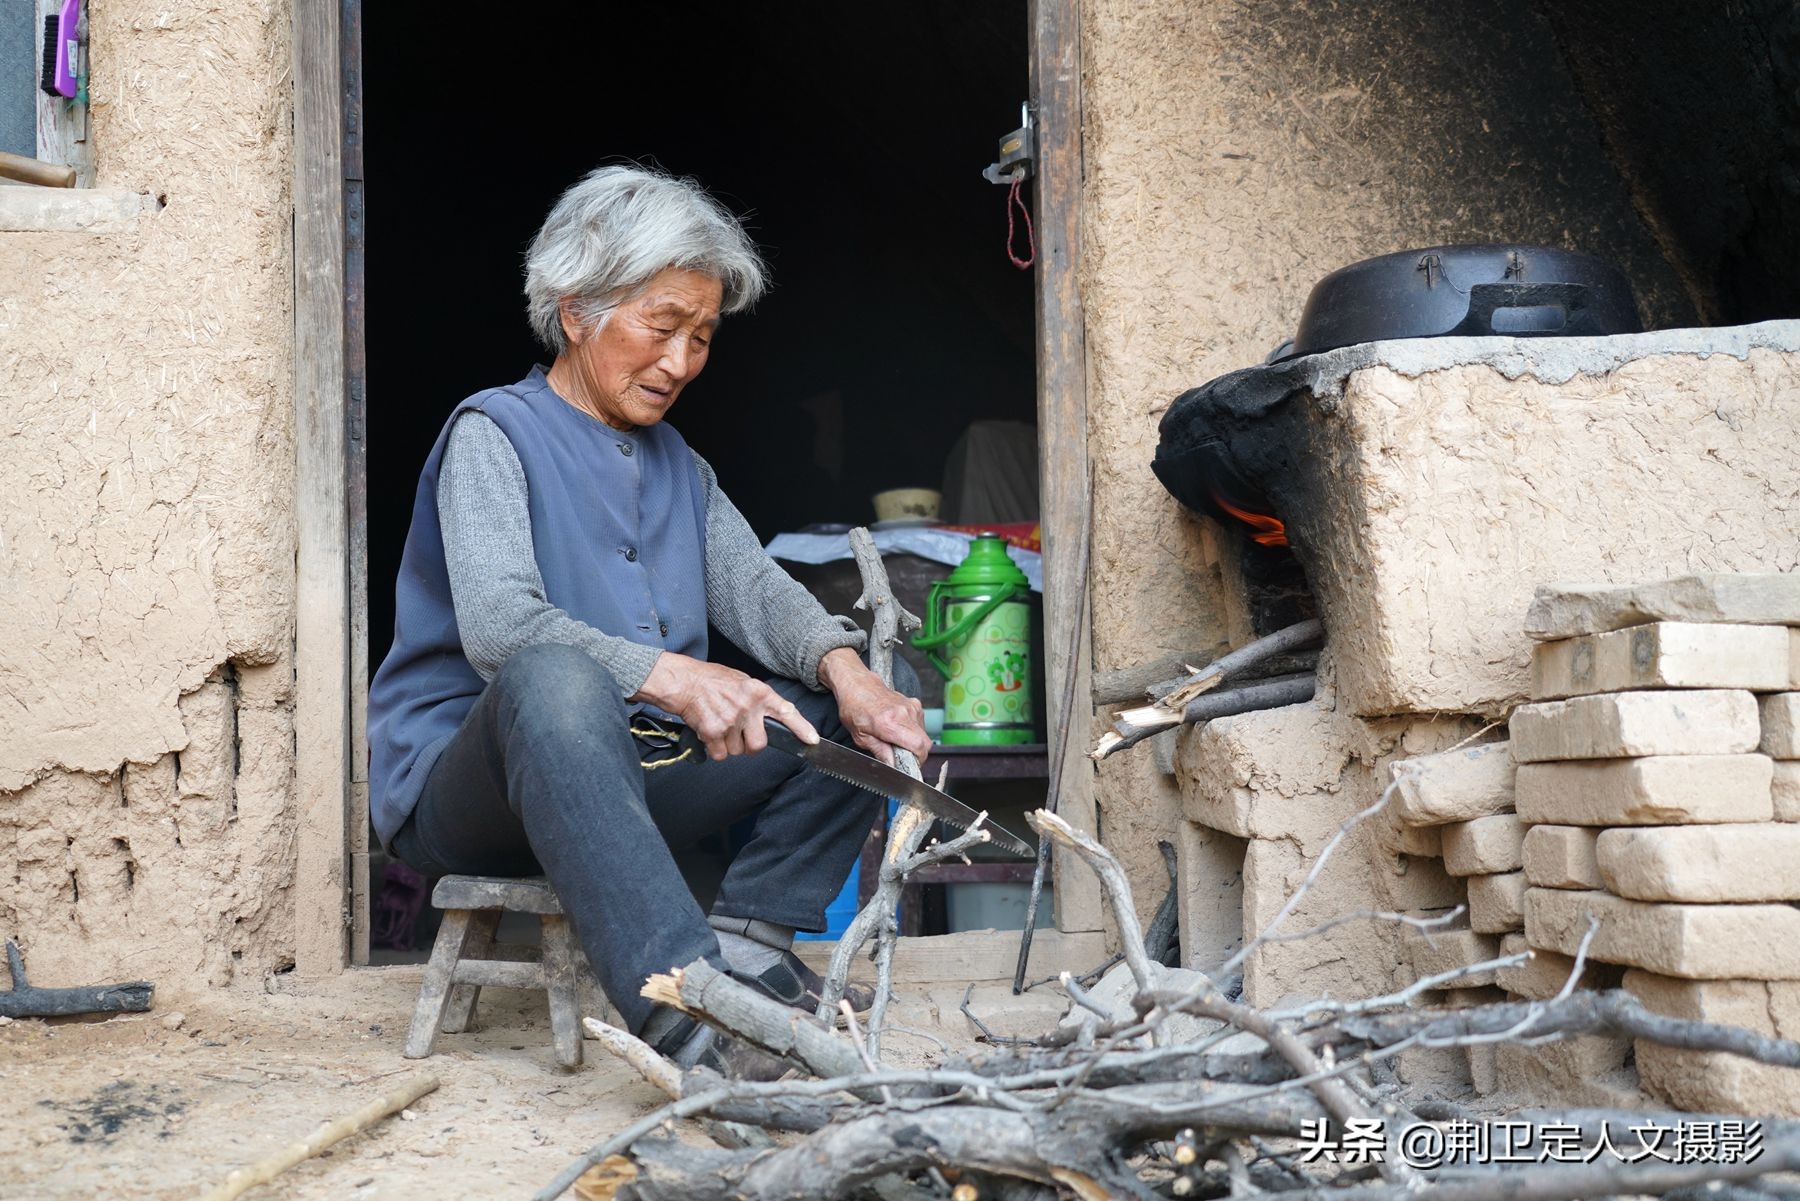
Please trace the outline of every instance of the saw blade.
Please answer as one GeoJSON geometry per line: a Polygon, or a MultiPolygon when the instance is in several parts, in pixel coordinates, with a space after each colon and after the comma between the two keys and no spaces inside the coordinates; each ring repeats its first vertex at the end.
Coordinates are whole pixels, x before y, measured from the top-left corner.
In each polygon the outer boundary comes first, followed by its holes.
{"type": "Polygon", "coordinates": [[[808,746],[784,727],[770,720],[767,724],[770,747],[794,755],[828,776],[884,797],[892,797],[918,806],[934,817],[966,831],[973,828],[978,819],[994,845],[1026,858],[1035,858],[1036,852],[1023,840],[951,796],[860,751],[826,739],[808,746]]]}

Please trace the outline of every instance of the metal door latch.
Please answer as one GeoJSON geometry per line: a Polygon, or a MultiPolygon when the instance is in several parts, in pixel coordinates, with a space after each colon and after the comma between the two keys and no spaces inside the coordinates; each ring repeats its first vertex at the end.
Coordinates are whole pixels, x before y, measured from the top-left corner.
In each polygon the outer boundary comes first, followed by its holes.
{"type": "Polygon", "coordinates": [[[1003,186],[1030,178],[1033,172],[1036,152],[1036,142],[1029,101],[1021,103],[1021,127],[1000,138],[998,145],[998,160],[984,168],[982,174],[989,182],[1003,186]]]}

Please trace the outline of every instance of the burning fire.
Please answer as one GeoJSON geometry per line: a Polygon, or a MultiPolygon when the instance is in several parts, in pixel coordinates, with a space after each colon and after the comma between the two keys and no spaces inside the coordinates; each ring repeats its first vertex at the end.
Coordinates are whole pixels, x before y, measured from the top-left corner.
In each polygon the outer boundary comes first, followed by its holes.
{"type": "Polygon", "coordinates": [[[1221,508],[1251,527],[1255,531],[1249,535],[1253,541],[1263,546],[1280,547],[1289,545],[1284,523],[1274,516],[1253,512],[1239,507],[1222,497],[1215,494],[1213,499],[1221,508]]]}

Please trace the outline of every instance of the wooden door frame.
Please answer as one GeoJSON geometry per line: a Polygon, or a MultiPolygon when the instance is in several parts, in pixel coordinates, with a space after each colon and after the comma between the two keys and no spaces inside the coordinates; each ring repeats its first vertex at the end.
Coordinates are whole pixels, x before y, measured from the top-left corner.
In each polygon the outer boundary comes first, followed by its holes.
{"type": "Polygon", "coordinates": [[[339,0],[293,0],[292,53],[294,84],[293,152],[294,396],[296,563],[295,654],[295,755],[296,855],[294,883],[296,970],[309,976],[337,973],[350,963],[353,867],[363,828],[353,823],[352,638],[348,424],[342,7],[339,0]]]}
{"type": "MultiPolygon", "coordinates": [[[[1058,779],[1057,811],[1079,829],[1098,835],[1094,767],[1086,755],[1093,712],[1091,684],[1091,509],[1084,316],[1079,285],[1083,169],[1080,0],[1030,0],[1030,91],[1037,142],[1035,196],[1038,260],[1036,269],[1037,395],[1040,454],[1040,516],[1043,546],[1046,677],[1053,778],[1058,779]],[[1059,729],[1065,704],[1071,718],[1059,729]]],[[[1071,855],[1059,854],[1056,861],[1056,924],[1066,933],[1103,929],[1100,889],[1094,875],[1071,855]]]]}
{"type": "MultiPolygon", "coordinates": [[[[294,371],[296,560],[295,695],[297,848],[294,883],[297,969],[304,974],[331,974],[368,959],[368,872],[366,499],[363,452],[360,29],[361,0],[294,0],[292,31],[294,83],[294,371]]],[[[1091,723],[1090,508],[1085,330],[1079,286],[1082,184],[1080,0],[1029,0],[1030,88],[1038,142],[1035,194],[1039,262],[1036,270],[1037,400],[1040,439],[1046,667],[1053,764],[1061,762],[1059,811],[1079,828],[1097,833],[1094,771],[1084,752],[1091,723]],[[1062,698],[1073,696],[1072,720],[1060,729],[1062,698]]],[[[1056,924],[1067,932],[1099,930],[1104,925],[1099,891],[1090,871],[1058,858],[1056,924]]]]}

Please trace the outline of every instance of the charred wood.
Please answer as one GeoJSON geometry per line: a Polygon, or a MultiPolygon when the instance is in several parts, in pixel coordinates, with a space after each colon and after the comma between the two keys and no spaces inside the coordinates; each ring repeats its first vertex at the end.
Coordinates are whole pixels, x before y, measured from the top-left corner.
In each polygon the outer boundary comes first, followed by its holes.
{"type": "MultiPolygon", "coordinates": [[[[1319,650],[1303,650],[1278,654],[1232,673],[1221,680],[1221,684],[1246,684],[1282,676],[1315,672],[1321,657],[1319,650]]],[[[1156,681],[1144,690],[1144,697],[1153,702],[1160,702],[1192,682],[1195,678],[1189,674],[1156,681]]]]}
{"type": "Polygon", "coordinates": [[[20,950],[12,940],[6,942],[6,952],[11,980],[11,989],[0,993],[0,1015],[9,1018],[65,1016],[103,1012],[144,1012],[150,1009],[154,991],[153,983],[141,981],[103,985],[50,988],[29,985],[20,950]]]}
{"type": "Polygon", "coordinates": [[[1169,701],[1120,712],[1114,719],[1114,731],[1103,737],[1091,757],[1098,760],[1128,748],[1164,730],[1183,724],[1191,724],[1243,713],[1301,703],[1313,698],[1316,688],[1316,674],[1306,673],[1279,677],[1224,691],[1198,694],[1179,708],[1171,707],[1169,701]]]}
{"type": "Polygon", "coordinates": [[[1173,708],[1180,708],[1195,696],[1214,688],[1233,676],[1276,656],[1308,645],[1324,637],[1323,623],[1316,618],[1300,622],[1252,642],[1180,678],[1166,682],[1174,686],[1164,689],[1159,685],[1152,685],[1152,696],[1173,708]]]}
{"type": "Polygon", "coordinates": [[[1184,682],[1191,678],[1192,665],[1212,662],[1219,652],[1216,647],[1163,656],[1143,665],[1095,674],[1093,688],[1093,701],[1096,707],[1141,700],[1147,697],[1154,699],[1153,687],[1172,678],[1184,682]]]}
{"type": "Polygon", "coordinates": [[[1291,699],[1264,699],[1269,695],[1255,691],[1265,685],[1291,685],[1294,681],[1311,678],[1317,664],[1316,658],[1303,670],[1265,679],[1227,694],[1235,699],[1197,708],[1193,702],[1231,678],[1323,638],[1323,623],[1310,618],[1250,643],[1184,675],[1146,685],[1154,704],[1124,711],[1115,718],[1115,733],[1106,734],[1090,756],[1097,761],[1172,726],[1310,699],[1310,687],[1302,696],[1293,686],[1285,690],[1291,699]]]}
{"type": "MultiPolygon", "coordinates": [[[[1265,660],[1234,672],[1221,681],[1222,684],[1242,685],[1284,676],[1315,672],[1322,656],[1318,650],[1304,650],[1275,655],[1265,660]]],[[[1192,681],[1191,675],[1161,680],[1144,691],[1145,698],[1154,702],[1163,700],[1192,681]]]]}
{"type": "Polygon", "coordinates": [[[1145,948],[1148,958],[1154,963],[1167,964],[1178,951],[1179,892],[1176,855],[1173,845],[1166,841],[1158,841],[1158,848],[1163,858],[1169,881],[1168,887],[1145,932],[1145,948]]]}

